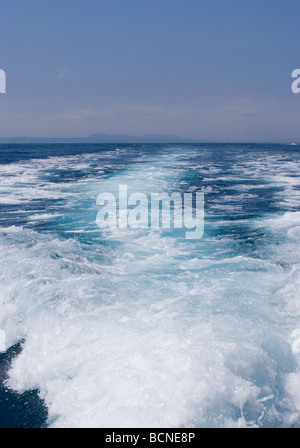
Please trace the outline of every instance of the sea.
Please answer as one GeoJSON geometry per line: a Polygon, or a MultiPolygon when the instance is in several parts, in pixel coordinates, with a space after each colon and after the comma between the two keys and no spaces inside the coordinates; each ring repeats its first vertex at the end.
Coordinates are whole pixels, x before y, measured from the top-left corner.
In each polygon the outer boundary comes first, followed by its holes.
{"type": "Polygon", "coordinates": [[[0,144],[0,427],[7,428],[283,428],[300,428],[300,146],[273,144],[210,144],[0,144]],[[184,233],[171,228],[101,228],[97,225],[98,195],[115,191],[124,184],[131,193],[200,193],[204,194],[204,233],[200,239],[187,239],[184,233]]]}

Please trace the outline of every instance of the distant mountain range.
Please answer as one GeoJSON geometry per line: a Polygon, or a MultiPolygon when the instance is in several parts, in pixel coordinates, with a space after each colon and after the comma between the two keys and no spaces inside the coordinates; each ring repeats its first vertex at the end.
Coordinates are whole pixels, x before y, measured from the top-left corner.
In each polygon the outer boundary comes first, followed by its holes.
{"type": "MultiPolygon", "coordinates": [[[[138,136],[136,136],[117,134],[112,135],[99,133],[84,138],[53,138],[31,137],[0,137],[0,143],[18,143],[22,144],[31,143],[101,143],[119,143],[119,144],[123,143],[127,144],[134,143],[189,143],[196,142],[196,140],[192,140],[177,136],[171,135],[161,135],[153,134],[138,136]]],[[[198,140],[197,143],[201,143],[198,140]]]]}

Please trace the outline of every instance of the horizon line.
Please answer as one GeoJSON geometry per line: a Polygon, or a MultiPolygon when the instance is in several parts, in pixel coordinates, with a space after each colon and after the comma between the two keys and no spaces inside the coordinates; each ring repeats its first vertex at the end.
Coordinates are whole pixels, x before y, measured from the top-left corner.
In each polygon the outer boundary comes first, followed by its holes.
{"type": "Polygon", "coordinates": [[[258,140],[242,140],[238,141],[206,139],[200,138],[192,138],[169,134],[154,134],[156,133],[137,135],[121,134],[115,133],[113,134],[98,133],[87,136],[81,137],[42,137],[30,136],[0,137],[0,144],[31,144],[35,143],[40,144],[58,144],[62,143],[77,144],[152,144],[223,144],[275,144],[300,145],[300,140],[295,139],[274,141],[258,140]],[[152,137],[154,141],[150,141],[152,137]],[[96,141],[101,139],[104,141],[96,141]]]}

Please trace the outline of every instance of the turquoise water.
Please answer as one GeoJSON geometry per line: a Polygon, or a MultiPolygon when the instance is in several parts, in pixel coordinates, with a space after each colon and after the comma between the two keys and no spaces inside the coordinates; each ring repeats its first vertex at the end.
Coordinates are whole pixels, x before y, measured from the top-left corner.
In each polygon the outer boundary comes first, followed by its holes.
{"type": "Polygon", "coordinates": [[[0,145],[0,250],[1,258],[0,291],[0,329],[5,337],[4,352],[22,341],[20,349],[12,359],[7,351],[0,360],[1,386],[8,399],[0,398],[0,426],[105,427],[300,427],[300,392],[299,355],[295,349],[295,330],[300,329],[299,270],[300,204],[300,147],[281,145],[202,145],[0,145]],[[156,229],[99,229],[96,223],[98,195],[103,192],[115,192],[119,185],[127,185],[130,192],[172,192],[188,193],[200,191],[205,194],[205,233],[200,240],[186,240],[181,232],[156,229]],[[19,401],[20,413],[13,412],[12,399],[19,401]],[[23,405],[25,394],[31,393],[30,407],[23,405]]]}

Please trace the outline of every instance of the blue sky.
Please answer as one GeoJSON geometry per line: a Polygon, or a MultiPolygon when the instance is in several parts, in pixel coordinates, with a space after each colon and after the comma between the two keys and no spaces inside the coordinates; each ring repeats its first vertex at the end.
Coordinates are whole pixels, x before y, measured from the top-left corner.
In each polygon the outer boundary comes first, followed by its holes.
{"type": "Polygon", "coordinates": [[[0,136],[19,136],[70,137],[85,136],[95,133],[124,133],[139,135],[147,133],[172,134],[204,140],[231,141],[300,141],[300,95],[291,93],[292,71],[300,66],[299,40],[300,0],[283,1],[279,0],[159,0],[15,0],[1,4],[0,29],[0,68],[5,70],[7,75],[7,93],[0,96],[0,136]]]}

